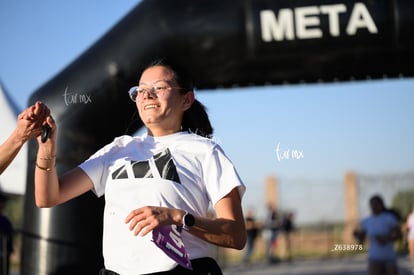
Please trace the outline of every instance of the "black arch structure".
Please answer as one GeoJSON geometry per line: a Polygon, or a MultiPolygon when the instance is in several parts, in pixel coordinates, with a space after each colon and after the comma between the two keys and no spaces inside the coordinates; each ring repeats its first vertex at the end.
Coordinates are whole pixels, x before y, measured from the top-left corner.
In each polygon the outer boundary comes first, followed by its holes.
{"type": "MultiPolygon", "coordinates": [[[[240,86],[324,81],[329,82],[407,76],[414,76],[414,36],[412,28],[414,24],[414,0],[339,1],[272,0],[206,1],[182,0],[144,0],[95,44],[66,68],[39,89],[31,96],[29,104],[41,99],[50,107],[59,127],[57,159],[57,173],[62,173],[78,164],[98,149],[120,134],[131,134],[142,126],[127,95],[128,88],[137,82],[139,72],[147,62],[157,57],[165,57],[189,69],[199,89],[240,86]],[[278,40],[274,32],[269,42],[262,39],[263,26],[260,22],[260,15],[263,10],[274,13],[273,30],[286,30],[282,19],[287,14],[293,17],[288,27],[294,29],[294,36],[278,40]],[[365,6],[378,30],[374,33],[365,27],[359,28],[355,34],[347,34],[353,10],[360,5],[365,6]],[[307,39],[300,35],[300,17],[305,9],[306,18],[312,18],[306,25],[307,30],[319,30],[323,37],[307,39]],[[334,16],[323,13],[323,6],[336,4],[347,9],[334,16]]],[[[38,209],[34,202],[33,179],[37,145],[30,142],[29,149],[27,192],[25,199],[21,271],[23,275],[50,274],[95,274],[104,263],[101,256],[102,214],[104,202],[90,193],[51,209],[38,209]]]]}

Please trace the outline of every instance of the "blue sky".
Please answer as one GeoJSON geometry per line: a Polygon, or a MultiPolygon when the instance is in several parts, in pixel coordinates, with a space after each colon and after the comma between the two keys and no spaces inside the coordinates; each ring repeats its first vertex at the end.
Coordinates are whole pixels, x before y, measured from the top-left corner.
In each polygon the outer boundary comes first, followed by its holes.
{"type": "MultiPolygon", "coordinates": [[[[254,206],[258,212],[263,211],[265,177],[272,175],[279,179],[279,200],[282,208],[294,210],[298,221],[339,219],[343,217],[342,187],[344,174],[348,169],[367,175],[406,173],[414,171],[414,107],[414,79],[384,79],[375,81],[350,82],[337,84],[307,84],[206,91],[197,91],[197,97],[207,106],[215,131],[215,137],[235,164],[248,189],[244,202],[245,207],[254,206]],[[297,158],[292,158],[292,153],[296,153],[297,158]]],[[[139,2],[130,0],[114,1],[28,1],[0,1],[0,80],[17,104],[23,109],[32,93],[66,66],[103,35],[114,24],[139,2]]],[[[373,185],[370,190],[374,192],[382,191],[373,185]]]]}

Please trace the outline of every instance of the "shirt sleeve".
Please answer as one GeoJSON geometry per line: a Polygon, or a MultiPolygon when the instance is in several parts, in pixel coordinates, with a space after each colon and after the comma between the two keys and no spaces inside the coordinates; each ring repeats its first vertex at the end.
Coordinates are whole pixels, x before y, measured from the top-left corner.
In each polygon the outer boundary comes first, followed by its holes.
{"type": "Polygon", "coordinates": [[[101,197],[105,192],[106,179],[108,175],[108,170],[106,166],[107,157],[110,153],[112,147],[112,143],[102,148],[95,153],[82,163],[79,166],[90,178],[92,180],[94,187],[92,190],[97,197],[101,197]]]}
{"type": "Polygon", "coordinates": [[[224,153],[220,146],[216,144],[212,149],[211,155],[207,158],[205,166],[203,168],[203,177],[206,184],[206,188],[209,195],[211,201],[214,205],[221,199],[229,193],[235,188],[238,188],[239,193],[241,198],[243,197],[246,188],[240,177],[233,164],[230,160],[224,153]]]}

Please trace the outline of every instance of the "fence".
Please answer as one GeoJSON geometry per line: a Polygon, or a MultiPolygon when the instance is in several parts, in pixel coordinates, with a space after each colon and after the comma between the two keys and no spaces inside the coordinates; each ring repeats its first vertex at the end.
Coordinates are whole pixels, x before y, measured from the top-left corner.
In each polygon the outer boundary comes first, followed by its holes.
{"type": "MultiPolygon", "coordinates": [[[[275,254],[281,258],[298,257],[339,257],[357,253],[367,253],[367,245],[359,246],[355,241],[352,232],[358,224],[360,220],[370,214],[368,202],[370,197],[375,194],[382,195],[387,206],[395,208],[402,216],[403,223],[407,209],[411,210],[414,203],[414,172],[407,173],[370,175],[364,174],[355,174],[351,181],[355,188],[349,185],[348,174],[339,179],[312,180],[308,179],[284,180],[278,180],[275,194],[279,212],[293,211],[295,215],[296,230],[290,235],[290,252],[284,234],[280,235],[279,242],[275,254]],[[348,197],[347,193],[352,193],[348,197]]],[[[255,260],[264,259],[266,252],[266,234],[264,230],[262,235],[257,241],[254,256],[255,260]]],[[[242,260],[243,251],[225,250],[225,258],[221,260],[229,262],[242,260]]],[[[261,224],[265,224],[265,217],[261,208],[258,217],[261,224]]],[[[397,246],[404,248],[406,240],[402,240],[397,246]]]]}

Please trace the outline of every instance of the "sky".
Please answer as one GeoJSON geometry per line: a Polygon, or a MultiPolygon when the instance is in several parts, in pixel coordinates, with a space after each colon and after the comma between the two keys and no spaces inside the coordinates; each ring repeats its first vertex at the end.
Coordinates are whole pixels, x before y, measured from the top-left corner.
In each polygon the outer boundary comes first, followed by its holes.
{"type": "MultiPolygon", "coordinates": [[[[355,171],[363,178],[377,177],[381,179],[383,175],[404,175],[414,172],[414,79],[387,79],[340,83],[305,84],[196,91],[196,97],[207,107],[215,132],[215,139],[223,148],[236,167],[247,188],[243,201],[245,209],[253,207],[259,216],[264,215],[265,181],[268,176],[277,177],[279,207],[294,212],[297,222],[341,220],[344,214],[343,195],[343,181],[346,171],[355,171]]],[[[51,0],[35,1],[0,1],[0,81],[21,109],[25,108],[31,94],[87,49],[140,1],[134,0],[111,1],[93,0],[55,1],[51,0]]],[[[381,192],[383,184],[373,184],[368,180],[364,186],[368,193],[381,192]]]]}

